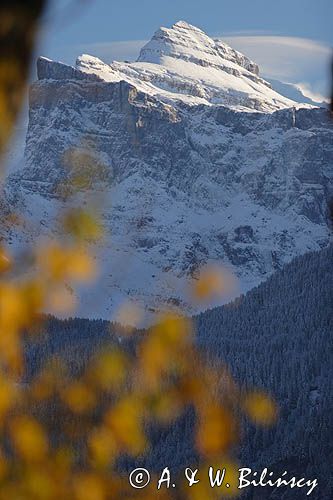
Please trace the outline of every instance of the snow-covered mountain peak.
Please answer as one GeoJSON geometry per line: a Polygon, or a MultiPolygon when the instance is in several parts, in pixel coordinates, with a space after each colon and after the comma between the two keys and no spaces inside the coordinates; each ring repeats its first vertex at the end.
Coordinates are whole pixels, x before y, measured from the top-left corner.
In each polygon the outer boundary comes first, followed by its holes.
{"type": "Polygon", "coordinates": [[[96,198],[100,203],[96,208],[105,229],[105,241],[90,245],[101,270],[95,293],[79,291],[81,303],[79,315],[109,318],[115,317],[122,303],[134,302],[150,316],[171,306],[192,314],[199,309],[188,290],[204,266],[221,266],[237,276],[242,292],[256,285],[295,256],[324,246],[329,242],[330,234],[327,205],[333,194],[333,125],[326,110],[309,106],[305,109],[276,92],[258,76],[258,67],[245,56],[183,21],[169,28],[161,28],[142,50],[138,61],[130,63],[113,61],[110,65],[91,55],[80,55],[75,68],[43,57],[38,60],[38,81],[31,85],[29,123],[25,153],[25,167],[10,177],[0,203],[1,213],[21,214],[27,222],[23,233],[0,226],[0,233],[18,250],[40,238],[58,238],[59,216],[68,206],[62,196],[73,174],[91,169],[90,181],[71,201],[80,207],[96,198]]]}
{"type": "Polygon", "coordinates": [[[215,45],[213,40],[201,30],[183,21],[179,21],[170,28],[164,27],[160,27],[155,33],[152,38],[141,50],[138,60],[140,62],[163,63],[163,57],[166,56],[189,60],[193,59],[197,62],[203,60],[213,62],[214,50],[215,45]]]}
{"type": "MultiPolygon", "coordinates": [[[[137,62],[114,62],[108,64],[95,57],[84,54],[77,59],[76,68],[79,72],[77,76],[81,79],[84,74],[106,82],[116,82],[125,81],[141,92],[156,97],[165,103],[172,104],[183,103],[191,105],[221,105],[241,111],[254,110],[268,112],[295,106],[295,102],[274,91],[269,83],[259,77],[259,69],[256,63],[220,40],[212,39],[200,29],[180,20],[170,28],[162,27],[157,30],[150,41],[142,48],[137,62]]],[[[54,71],[49,69],[45,73],[48,79],[50,74],[54,77],[54,71]]],[[[69,74],[68,70],[60,74],[69,74]]]]}
{"type": "Polygon", "coordinates": [[[270,112],[280,109],[298,106],[295,102],[274,91],[269,83],[260,78],[258,65],[247,57],[221,41],[212,39],[200,29],[180,20],[170,28],[162,27],[156,31],[152,38],[142,49],[136,62],[123,62],[113,61],[110,65],[95,57],[85,54],[78,57],[75,68],[43,58],[38,61],[38,80],[49,79],[61,80],[76,79],[85,79],[115,83],[124,81],[141,93],[154,97],[165,104],[178,105],[220,105],[240,111],[253,111],[270,112]]]}
{"type": "Polygon", "coordinates": [[[199,32],[203,33],[204,32],[197,27],[185,21],[181,20],[177,22],[172,26],[174,27],[181,28],[197,32],[199,32]]]}
{"type": "Polygon", "coordinates": [[[170,57],[190,62],[206,67],[212,67],[222,69],[231,68],[235,69],[239,66],[257,75],[259,74],[259,68],[255,63],[242,54],[236,51],[220,40],[214,40],[207,35],[202,30],[183,21],[179,21],[170,28],[161,27],[147,44],[141,50],[138,62],[147,62],[161,64],[165,64],[164,57],[170,57]]]}

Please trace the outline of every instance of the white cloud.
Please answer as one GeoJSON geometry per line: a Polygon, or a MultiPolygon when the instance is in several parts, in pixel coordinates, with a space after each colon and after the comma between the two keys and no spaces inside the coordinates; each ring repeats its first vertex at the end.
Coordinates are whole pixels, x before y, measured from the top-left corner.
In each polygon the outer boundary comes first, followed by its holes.
{"type": "Polygon", "coordinates": [[[330,47],[320,42],[310,39],[270,35],[261,35],[241,36],[232,36],[220,37],[231,46],[247,55],[259,65],[262,75],[268,78],[277,79],[285,82],[298,84],[303,81],[302,87],[306,88],[311,94],[327,95],[330,78],[330,66],[332,51],[330,47]]]}
{"type": "Polygon", "coordinates": [[[299,88],[303,95],[309,98],[315,102],[322,102],[326,101],[328,104],[329,100],[328,94],[323,95],[314,91],[310,88],[308,83],[304,82],[300,82],[296,84],[297,88],[299,88]]]}

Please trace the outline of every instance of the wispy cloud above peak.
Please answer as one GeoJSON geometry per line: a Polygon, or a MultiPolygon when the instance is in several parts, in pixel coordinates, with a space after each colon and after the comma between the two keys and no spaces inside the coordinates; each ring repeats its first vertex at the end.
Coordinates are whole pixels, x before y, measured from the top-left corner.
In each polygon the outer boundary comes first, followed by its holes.
{"type": "Polygon", "coordinates": [[[235,48],[242,52],[254,60],[260,66],[261,74],[265,77],[275,79],[290,83],[298,84],[303,81],[302,86],[307,89],[307,92],[324,99],[328,94],[329,83],[330,79],[330,66],[332,54],[332,49],[324,43],[313,39],[275,35],[257,35],[236,35],[219,37],[235,48]]]}

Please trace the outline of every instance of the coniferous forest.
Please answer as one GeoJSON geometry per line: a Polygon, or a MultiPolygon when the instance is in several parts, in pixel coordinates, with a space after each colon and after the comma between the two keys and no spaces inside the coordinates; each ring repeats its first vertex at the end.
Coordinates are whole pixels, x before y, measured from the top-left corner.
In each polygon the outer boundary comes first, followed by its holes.
{"type": "MultiPolygon", "coordinates": [[[[235,379],[248,388],[256,387],[268,391],[276,400],[279,406],[279,417],[276,425],[268,429],[261,429],[243,421],[243,438],[236,453],[241,464],[260,470],[264,467],[269,467],[277,474],[286,470],[292,475],[317,478],[321,487],[312,493],[312,498],[325,499],[331,498],[330,467],[333,460],[333,451],[330,444],[333,420],[331,351],[332,345],[333,276],[332,272],[333,246],[318,252],[309,253],[296,259],[265,282],[230,304],[207,311],[194,318],[196,330],[196,340],[201,350],[213,365],[225,362],[235,379]]],[[[28,368],[25,383],[27,383],[47,360],[56,356],[66,363],[72,377],[80,374],[92,356],[101,350],[116,348],[120,341],[131,356],[136,356],[136,342],[145,332],[139,331],[129,339],[122,336],[122,326],[104,321],[76,319],[60,320],[49,316],[42,335],[37,342],[27,341],[25,350],[28,368]]],[[[192,439],[193,417],[190,409],[170,427],[147,429],[153,444],[150,454],[138,462],[152,469],[160,470],[167,465],[176,470],[195,462],[192,439]]],[[[287,498],[292,499],[302,498],[303,492],[288,489],[284,492],[271,490],[247,491],[248,498],[259,499],[287,498]]],[[[119,467],[130,468],[135,464],[125,457],[119,467]]]]}

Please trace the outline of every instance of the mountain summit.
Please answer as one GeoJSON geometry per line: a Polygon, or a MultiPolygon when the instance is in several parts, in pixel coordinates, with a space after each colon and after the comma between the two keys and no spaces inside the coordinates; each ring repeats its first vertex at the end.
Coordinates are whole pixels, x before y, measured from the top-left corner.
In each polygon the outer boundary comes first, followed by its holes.
{"type": "Polygon", "coordinates": [[[252,73],[259,76],[259,67],[245,56],[231,48],[226,44],[218,40],[214,40],[205,34],[202,30],[183,21],[179,21],[170,28],[161,27],[154,35],[152,39],[141,50],[138,62],[145,62],[168,65],[166,58],[171,58],[196,64],[205,67],[213,67],[226,70],[236,66],[240,66],[252,73]],[[233,64],[226,64],[226,60],[232,63],[233,64]]]}
{"type": "MultiPolygon", "coordinates": [[[[165,102],[176,101],[196,105],[201,104],[212,105],[221,104],[239,110],[273,111],[293,106],[295,102],[279,94],[271,88],[271,84],[260,78],[258,66],[248,58],[219,40],[214,40],[199,29],[183,21],[179,21],[170,28],[161,27],[142,49],[136,62],[131,63],[117,62],[108,65],[94,56],[82,55],[77,59],[76,69],[107,82],[126,81],[147,94],[157,97],[165,102]]],[[[39,72],[40,78],[47,78],[51,74],[45,69],[39,72]]],[[[53,62],[43,60],[39,65],[45,68],[53,62]]],[[[52,77],[55,77],[56,67],[53,63],[52,77]]],[[[61,66],[56,66],[61,73],[61,66]]]]}
{"type": "MultiPolygon", "coordinates": [[[[327,204],[333,195],[333,126],[326,110],[307,106],[299,106],[273,91],[259,76],[256,64],[220,41],[214,41],[198,29],[181,21],[170,28],[160,28],[133,63],[117,62],[107,64],[91,56],[79,56],[76,68],[42,58],[38,62],[38,81],[31,85],[29,123],[26,143],[24,168],[10,177],[2,203],[3,210],[18,212],[27,219],[26,232],[17,234],[12,230],[10,236],[13,247],[43,237],[53,238],[58,221],[56,215],[66,206],[61,195],[71,176],[83,170],[89,181],[83,185],[73,201],[81,207],[93,196],[104,201],[98,209],[106,230],[104,243],[92,247],[102,271],[96,289],[80,294],[82,316],[112,318],[123,301],[135,301],[149,314],[175,306],[190,314],[198,308],[188,294],[189,284],[205,265],[223,265],[238,277],[242,291],[254,286],[298,255],[323,247],[330,242],[329,218],[327,204]]],[[[4,226],[2,235],[9,239],[4,226]]]]}

